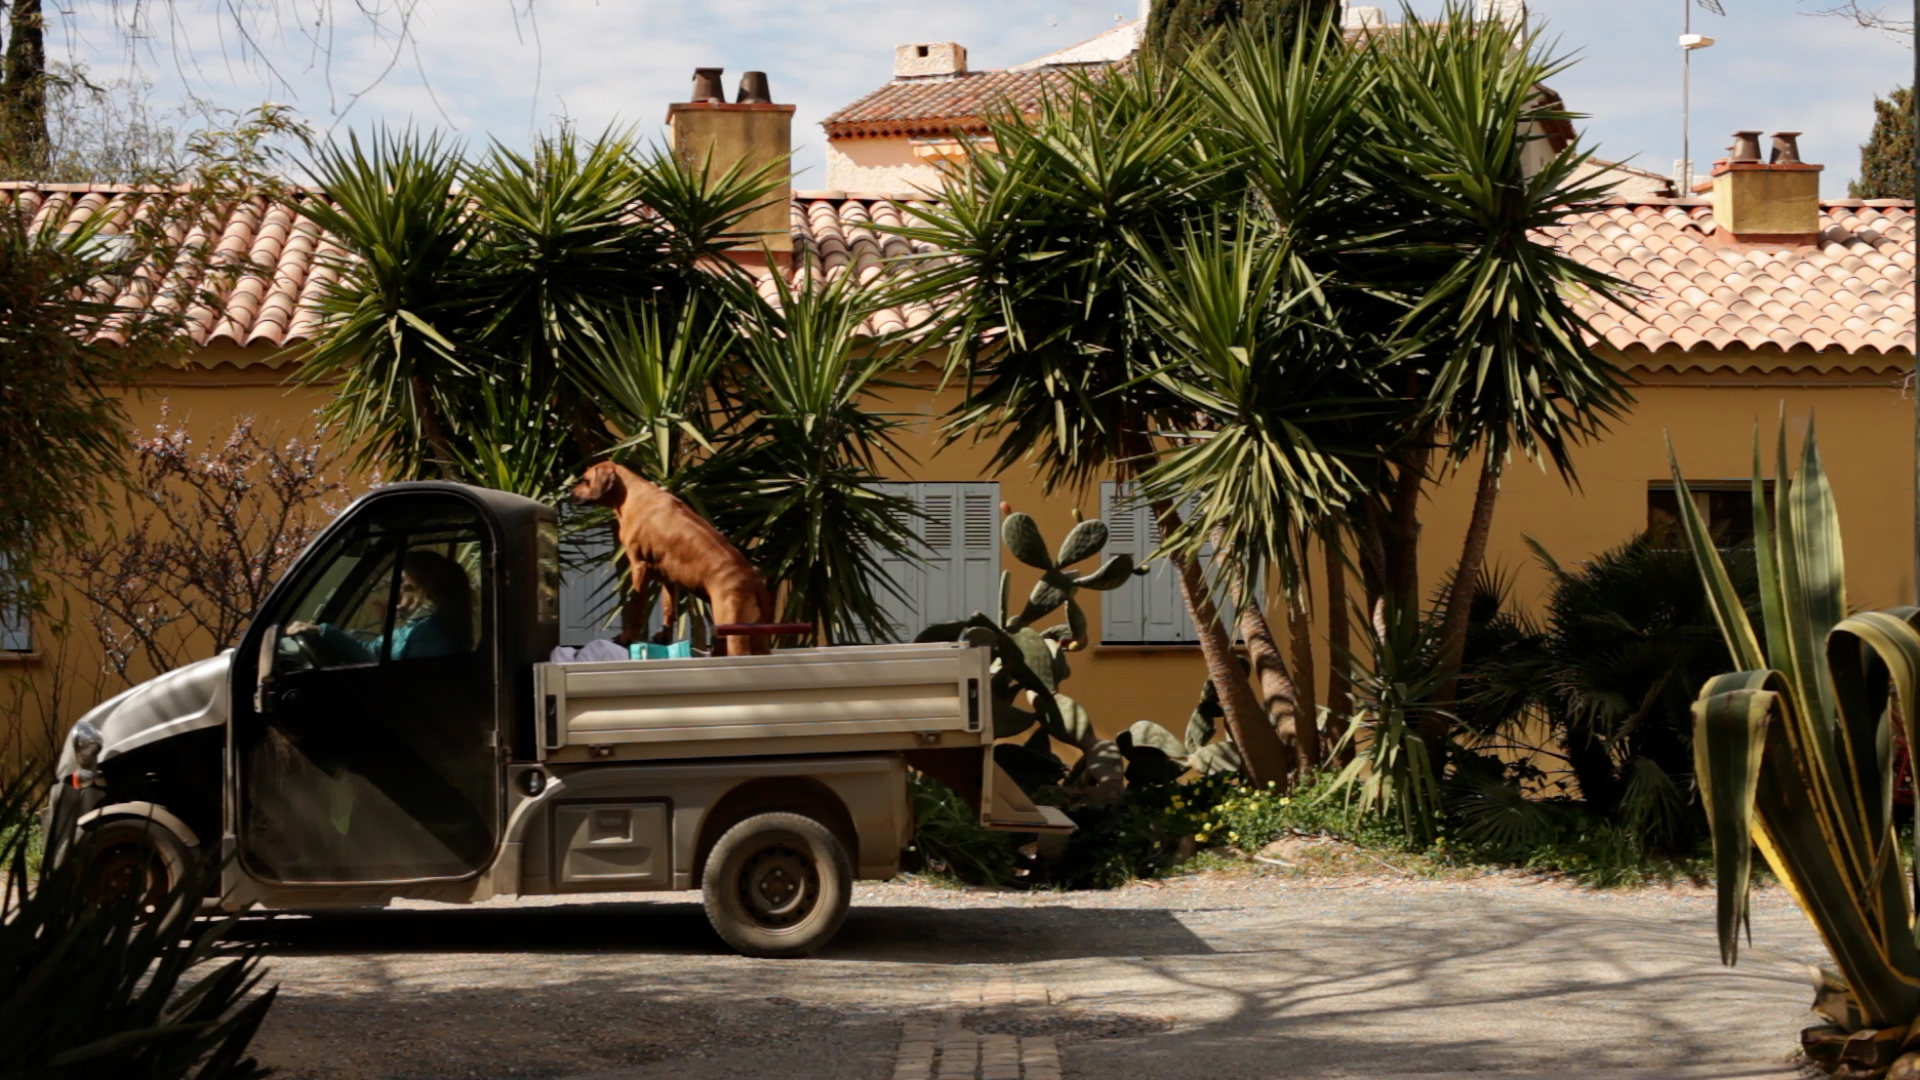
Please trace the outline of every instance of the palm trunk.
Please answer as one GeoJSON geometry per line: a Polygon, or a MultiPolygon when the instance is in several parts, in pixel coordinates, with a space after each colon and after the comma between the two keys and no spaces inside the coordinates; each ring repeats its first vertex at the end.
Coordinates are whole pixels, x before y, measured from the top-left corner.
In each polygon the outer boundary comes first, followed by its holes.
{"type": "Polygon", "coordinates": [[[1297,775],[1304,780],[1321,762],[1317,703],[1315,699],[1315,678],[1311,612],[1304,594],[1298,603],[1288,603],[1288,627],[1296,692],[1295,741],[1298,755],[1297,775]]]}
{"type": "MultiPolygon", "coordinates": [[[[1327,736],[1337,746],[1345,735],[1351,710],[1351,684],[1348,665],[1351,657],[1351,639],[1349,603],[1346,593],[1346,569],[1339,532],[1330,528],[1321,536],[1325,554],[1329,652],[1328,721],[1327,736]]],[[[1341,764],[1352,759],[1353,747],[1349,743],[1340,750],[1341,764]]]]}
{"type": "Polygon", "coordinates": [[[1430,432],[1421,433],[1416,447],[1401,454],[1392,492],[1384,544],[1385,548],[1384,587],[1391,602],[1417,612],[1422,600],[1419,583],[1419,544],[1421,529],[1419,510],[1431,454],[1430,432]]]}
{"type": "MultiPolygon", "coordinates": [[[[1256,784],[1285,784],[1292,769],[1280,737],[1265,714],[1235,656],[1199,563],[1191,559],[1174,559],[1180,573],[1183,598],[1197,634],[1209,676],[1218,693],[1228,732],[1239,750],[1249,779],[1256,784]]],[[[1150,505],[1164,536],[1173,534],[1181,520],[1171,501],[1159,499],[1150,505]]]]}
{"type": "MultiPolygon", "coordinates": [[[[1499,490],[1500,460],[1489,448],[1484,457],[1469,525],[1443,614],[1439,644],[1441,663],[1448,676],[1435,698],[1443,708],[1455,700],[1458,688],[1458,673],[1464,654],[1473,598],[1484,564],[1499,490]]],[[[1436,714],[1425,722],[1444,737],[1448,723],[1447,716],[1436,714]]]]}

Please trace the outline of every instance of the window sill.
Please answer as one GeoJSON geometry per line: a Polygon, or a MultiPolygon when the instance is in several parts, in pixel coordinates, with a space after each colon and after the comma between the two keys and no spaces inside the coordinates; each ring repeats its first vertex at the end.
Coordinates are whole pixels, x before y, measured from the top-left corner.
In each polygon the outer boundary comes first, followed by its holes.
{"type": "Polygon", "coordinates": [[[42,654],[36,651],[28,652],[0,651],[0,666],[16,664],[20,665],[37,664],[42,661],[42,654]]]}
{"type": "Polygon", "coordinates": [[[1098,643],[1093,646],[1093,651],[1097,653],[1136,654],[1165,652],[1196,653],[1200,651],[1200,646],[1196,643],[1098,643]]]}

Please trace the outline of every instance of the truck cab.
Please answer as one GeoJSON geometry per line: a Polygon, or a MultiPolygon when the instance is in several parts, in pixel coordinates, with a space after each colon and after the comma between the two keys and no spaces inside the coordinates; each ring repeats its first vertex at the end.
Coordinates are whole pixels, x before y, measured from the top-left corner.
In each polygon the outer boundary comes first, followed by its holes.
{"type": "Polygon", "coordinates": [[[991,716],[982,716],[991,655],[986,650],[946,644],[783,650],[770,655],[551,665],[559,624],[559,521],[552,507],[511,494],[448,483],[404,483],[366,494],[323,531],[276,585],[235,649],[158,677],[98,706],[76,724],[62,749],[47,820],[62,823],[54,857],[86,857],[101,888],[134,885],[161,897],[194,857],[221,859],[219,890],[205,904],[226,911],[383,904],[400,897],[467,903],[495,896],[701,888],[712,924],[732,947],[754,956],[805,956],[829,940],[845,916],[854,878],[890,878],[913,831],[906,771],[919,768],[976,800],[989,827],[1036,832],[1070,831],[1073,824],[1053,808],[1036,807],[992,762],[991,716]]]}

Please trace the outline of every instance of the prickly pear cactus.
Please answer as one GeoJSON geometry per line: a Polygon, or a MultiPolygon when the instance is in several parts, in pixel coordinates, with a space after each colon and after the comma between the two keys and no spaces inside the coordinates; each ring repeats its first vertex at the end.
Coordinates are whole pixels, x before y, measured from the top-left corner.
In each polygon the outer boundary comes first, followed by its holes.
{"type": "Polygon", "coordinates": [[[1043,572],[1018,615],[1008,616],[1011,574],[1001,573],[998,620],[979,612],[963,621],[933,625],[916,637],[917,641],[965,641],[990,647],[995,655],[991,693],[996,738],[1010,738],[1032,731],[1024,745],[1002,747],[1028,780],[1056,782],[1068,771],[1050,749],[1052,738],[1079,748],[1082,759],[1067,779],[1084,787],[1090,802],[1118,796],[1126,763],[1116,743],[1098,738],[1085,708],[1058,689],[1071,672],[1066,653],[1086,648],[1090,638],[1087,616],[1075,597],[1082,588],[1103,591],[1117,588],[1136,572],[1131,555],[1112,555],[1088,573],[1070,568],[1101,553],[1109,538],[1107,526],[1098,519],[1080,521],[1051,556],[1035,521],[1024,513],[1008,513],[1002,524],[1002,540],[1015,558],[1043,572]],[[1032,625],[1064,605],[1067,621],[1037,632],[1032,625]]]}
{"type": "Polygon", "coordinates": [[[1177,738],[1164,727],[1147,720],[1138,721],[1117,739],[1116,743],[1127,762],[1127,776],[1130,783],[1157,783],[1173,781],[1190,769],[1205,775],[1240,772],[1242,765],[1237,749],[1229,742],[1210,742],[1223,713],[1214,684],[1209,680],[1204,683],[1200,700],[1190,716],[1184,739],[1177,738]]]}

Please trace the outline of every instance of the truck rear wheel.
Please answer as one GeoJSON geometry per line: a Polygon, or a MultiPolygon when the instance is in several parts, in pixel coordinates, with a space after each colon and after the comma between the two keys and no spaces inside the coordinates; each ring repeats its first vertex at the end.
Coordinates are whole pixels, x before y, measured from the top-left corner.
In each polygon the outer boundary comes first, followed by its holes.
{"type": "Polygon", "coordinates": [[[850,905],[853,874],[849,855],[831,829],[812,818],[795,813],[777,812],[754,815],[729,828],[714,846],[707,862],[703,887],[706,912],[713,927],[728,944],[743,955],[768,958],[804,957],[826,944],[838,932],[850,905]]]}

